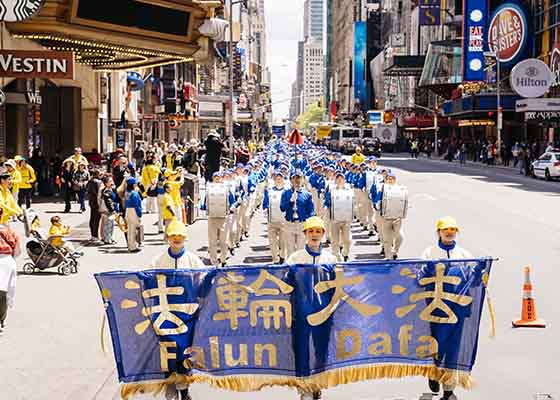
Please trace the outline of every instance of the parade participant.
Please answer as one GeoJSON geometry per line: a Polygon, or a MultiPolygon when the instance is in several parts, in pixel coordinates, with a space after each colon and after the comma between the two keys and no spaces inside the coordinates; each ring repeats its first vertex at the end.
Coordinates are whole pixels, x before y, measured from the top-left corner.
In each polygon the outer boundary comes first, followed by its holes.
{"type": "Polygon", "coordinates": [[[100,215],[101,239],[105,245],[109,245],[117,243],[113,239],[115,213],[116,215],[119,211],[119,204],[116,192],[113,187],[114,185],[112,177],[107,175],[102,178],[102,186],[99,191],[98,197],[99,211],[100,215]]]}
{"type": "Polygon", "coordinates": [[[154,162],[153,156],[146,159],[145,164],[141,171],[141,181],[145,191],[146,203],[146,213],[152,213],[156,212],[157,206],[157,199],[158,193],[157,188],[158,178],[161,171],[160,169],[154,162]]]}
{"type": "Polygon", "coordinates": [[[99,241],[99,232],[100,226],[101,216],[99,208],[99,193],[103,185],[100,179],[100,170],[94,169],[91,174],[91,178],[87,184],[86,190],[87,194],[88,203],[90,208],[90,213],[89,224],[91,236],[90,241],[95,242],[99,241]]]}
{"type": "MultiPolygon", "coordinates": [[[[455,219],[451,217],[442,217],[436,223],[437,241],[437,245],[426,248],[421,257],[426,260],[435,260],[450,259],[454,260],[465,259],[472,259],[473,257],[470,252],[460,247],[457,243],[457,235],[459,232],[459,226],[455,219]]],[[[451,326],[441,326],[441,324],[431,324],[432,334],[438,341],[441,344],[455,339],[456,336],[462,334],[462,326],[453,325],[451,326]]],[[[443,383],[443,400],[457,400],[457,396],[453,393],[457,385],[456,383],[443,383]]],[[[429,380],[429,388],[434,393],[439,393],[441,384],[435,380],[429,380]]],[[[435,363],[445,359],[445,354],[439,353],[435,363]]],[[[460,270],[460,266],[454,267],[450,266],[450,269],[456,269],[456,272],[464,275],[464,271],[460,270]]],[[[453,378],[456,382],[458,377],[455,373],[453,378]]],[[[447,346],[440,346],[440,348],[447,346]]]]}
{"type": "Polygon", "coordinates": [[[250,178],[251,169],[252,168],[248,166],[243,168],[243,173],[241,177],[241,196],[242,202],[239,211],[240,214],[239,219],[240,226],[239,239],[241,241],[249,236],[249,232],[251,215],[251,203],[253,194],[256,189],[256,184],[255,180],[250,178]]]}
{"type": "Polygon", "coordinates": [[[212,183],[208,185],[205,199],[201,209],[207,211],[208,219],[208,249],[210,258],[212,265],[225,267],[227,259],[227,244],[225,232],[225,225],[227,215],[234,212],[233,208],[235,203],[235,198],[227,186],[222,181],[222,176],[220,172],[214,172],[212,183]],[[218,258],[218,247],[220,250],[220,255],[218,258]]]}
{"type": "Polygon", "coordinates": [[[376,208],[380,213],[380,218],[382,237],[382,244],[385,256],[388,259],[397,259],[400,248],[404,239],[402,232],[402,218],[395,218],[383,214],[383,203],[384,193],[388,186],[396,185],[396,175],[390,171],[386,176],[381,189],[377,194],[376,200],[375,202],[376,208]]]}
{"type": "Polygon", "coordinates": [[[153,260],[151,266],[156,269],[194,269],[205,268],[205,266],[201,259],[195,254],[186,250],[187,231],[187,227],[181,222],[177,220],[173,220],[167,225],[166,232],[167,240],[169,245],[168,249],[158,256],[153,260]]]}
{"type": "Polygon", "coordinates": [[[369,231],[369,236],[373,236],[376,230],[375,217],[375,209],[373,208],[373,204],[371,200],[371,194],[372,186],[376,184],[376,180],[378,179],[377,159],[374,155],[367,160],[368,168],[365,173],[366,183],[365,189],[366,203],[365,208],[367,227],[369,231]]]}
{"type": "Polygon", "coordinates": [[[22,178],[20,186],[20,192],[18,200],[18,205],[21,206],[25,201],[26,208],[30,208],[32,200],[33,187],[36,182],[36,177],[34,169],[29,165],[27,163],[26,159],[22,157],[19,157],[18,165],[17,168],[22,178]]]}
{"type": "Polygon", "coordinates": [[[294,160],[292,161],[292,165],[293,169],[297,170],[304,171],[307,165],[307,161],[304,157],[304,155],[300,152],[296,152],[294,160]]]}
{"type": "Polygon", "coordinates": [[[164,191],[162,207],[164,228],[164,240],[167,240],[167,228],[173,220],[179,220],[176,211],[175,203],[173,198],[171,194],[172,188],[170,184],[166,183],[164,186],[164,191]]]}
{"type": "Polygon", "coordinates": [[[295,170],[291,176],[291,188],[283,192],[279,209],[284,213],[287,223],[285,227],[285,239],[287,254],[291,254],[305,247],[305,238],[302,227],[304,222],[309,218],[315,215],[314,207],[311,193],[304,189],[303,184],[303,173],[299,170],[295,170]]]}
{"type": "Polygon", "coordinates": [[[363,163],[357,167],[354,177],[354,180],[353,184],[354,188],[356,211],[357,217],[364,230],[367,230],[367,195],[365,191],[366,185],[366,176],[365,171],[367,168],[367,164],[363,163]]]}
{"type": "Polygon", "coordinates": [[[268,211],[267,215],[268,227],[268,235],[272,256],[272,262],[276,264],[282,264],[287,257],[286,252],[287,245],[284,241],[284,218],[280,206],[282,195],[285,189],[284,184],[284,176],[279,170],[275,170],[272,175],[274,182],[269,188],[265,189],[263,205],[263,210],[268,211]]]}
{"type": "Polygon", "coordinates": [[[238,183],[235,178],[235,172],[231,170],[226,170],[223,174],[223,180],[235,200],[232,210],[233,212],[228,213],[226,217],[225,233],[226,239],[230,253],[233,256],[235,252],[235,248],[240,246],[238,241],[237,243],[237,236],[239,227],[238,224],[238,220],[239,200],[240,196],[238,183]]]}
{"type": "Polygon", "coordinates": [[[357,146],[351,160],[354,165],[359,165],[365,162],[366,159],[362,152],[362,150],[360,146],[357,146]]]}
{"type": "Polygon", "coordinates": [[[84,164],[87,166],[89,163],[85,156],[83,156],[81,147],[76,147],[74,150],[74,154],[69,158],[74,162],[76,169],[80,163],[84,164]]]}
{"type": "Polygon", "coordinates": [[[80,211],[81,213],[85,212],[86,208],[85,209],[86,188],[87,184],[90,179],[90,175],[88,170],[86,168],[86,164],[82,163],[78,163],[78,169],[74,173],[72,180],[72,188],[74,192],[78,194],[78,197],[80,205],[80,211]]]}
{"type": "Polygon", "coordinates": [[[177,151],[177,146],[174,144],[172,144],[168,146],[167,150],[167,154],[165,155],[164,164],[163,164],[166,169],[170,170],[174,170],[176,166],[176,158],[175,154],[177,151]]]}
{"type": "Polygon", "coordinates": [[[345,178],[343,172],[336,173],[336,185],[334,189],[328,191],[325,196],[324,206],[330,216],[331,222],[330,226],[331,230],[331,250],[338,260],[347,262],[349,257],[351,242],[350,227],[353,217],[353,211],[354,199],[353,192],[346,184],[345,178]]]}
{"type": "MultiPolygon", "coordinates": [[[[384,180],[389,172],[386,168],[381,168],[378,172],[376,179],[370,190],[369,197],[371,201],[372,206],[374,209],[374,218],[376,229],[377,227],[378,238],[381,244],[383,243],[382,233],[381,226],[381,216],[379,211],[376,207],[376,203],[378,195],[383,185],[384,180]]],[[[385,256],[383,245],[380,255],[385,256]]]]}
{"type": "Polygon", "coordinates": [[[12,217],[16,217],[22,214],[22,210],[21,209],[16,202],[12,194],[10,189],[11,183],[11,176],[5,168],[0,171],[0,209],[2,209],[2,213],[0,217],[0,225],[7,225],[12,217]]]}
{"type": "Polygon", "coordinates": [[[17,203],[19,199],[19,195],[20,185],[22,181],[22,177],[20,172],[18,171],[16,163],[13,159],[11,159],[7,161],[6,160],[5,165],[12,178],[12,185],[11,190],[13,195],[16,202],[17,203]]]}
{"type": "MultiPolygon", "coordinates": [[[[19,256],[21,252],[19,235],[7,226],[3,225],[0,228],[0,335],[2,335],[6,328],[6,323],[8,307],[13,309],[15,296],[17,273],[15,257],[19,256]]],[[[0,219],[2,216],[2,209],[0,209],[0,219]]]]}
{"type": "Polygon", "coordinates": [[[141,242],[141,235],[139,231],[142,223],[141,221],[142,215],[142,198],[138,190],[136,178],[130,176],[126,181],[126,190],[124,198],[125,220],[128,228],[127,231],[127,243],[129,252],[134,253],[141,251],[139,245],[141,242]]]}
{"type": "Polygon", "coordinates": [[[184,184],[184,180],[183,171],[182,167],[179,167],[175,170],[166,170],[165,175],[167,175],[166,185],[167,183],[170,187],[170,194],[173,200],[173,205],[176,218],[181,222],[183,218],[183,208],[184,204],[182,199],[181,190],[184,184]]]}
{"type": "Polygon", "coordinates": [[[165,173],[165,168],[160,173],[158,177],[157,188],[157,199],[158,219],[157,223],[158,229],[158,234],[164,233],[163,216],[163,201],[165,193],[164,186],[166,182],[165,173]]]}
{"type": "MultiPolygon", "coordinates": [[[[315,265],[326,264],[333,264],[337,262],[337,258],[327,250],[323,249],[322,243],[325,233],[325,228],[324,221],[319,217],[313,216],[306,220],[303,226],[306,242],[304,249],[296,251],[289,256],[286,262],[288,265],[305,264],[315,265]]],[[[300,337],[306,337],[306,333],[310,340],[312,338],[315,349],[321,351],[326,350],[328,338],[323,337],[320,332],[314,332],[312,328],[307,328],[307,332],[301,332],[300,337]]],[[[306,392],[299,389],[301,400],[317,400],[321,398],[321,392],[306,392]]],[[[309,354],[297,354],[296,356],[306,360],[310,359],[309,354]]],[[[305,345],[302,349],[308,349],[312,346],[305,345]]],[[[321,359],[322,356],[316,354],[316,359],[321,359]]]]}

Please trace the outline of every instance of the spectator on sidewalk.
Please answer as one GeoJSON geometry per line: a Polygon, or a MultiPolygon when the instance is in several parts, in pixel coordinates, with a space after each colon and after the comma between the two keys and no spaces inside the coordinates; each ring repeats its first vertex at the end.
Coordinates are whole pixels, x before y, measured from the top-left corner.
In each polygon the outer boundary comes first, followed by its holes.
{"type": "Polygon", "coordinates": [[[26,208],[30,208],[32,200],[33,188],[36,182],[36,177],[34,169],[29,165],[27,163],[26,159],[20,156],[16,156],[16,161],[18,164],[17,168],[21,175],[22,179],[20,186],[20,189],[18,203],[21,206],[25,201],[26,208]]]}
{"type": "Polygon", "coordinates": [[[459,152],[459,160],[461,165],[464,164],[466,164],[466,158],[468,150],[466,143],[463,142],[461,145],[459,152]]]}
{"type": "Polygon", "coordinates": [[[86,210],[85,206],[85,202],[87,189],[87,185],[90,179],[90,175],[87,169],[85,164],[80,162],[77,169],[74,173],[72,180],[72,190],[77,193],[80,205],[80,211],[82,214],[86,210]]]}
{"type": "Polygon", "coordinates": [[[73,185],[74,169],[74,162],[70,159],[66,159],[63,163],[62,170],[60,174],[61,187],[64,197],[65,204],[65,208],[64,213],[69,213],[71,209],[71,202],[74,197],[73,185]]]}
{"type": "Polygon", "coordinates": [[[99,241],[99,230],[100,226],[101,216],[99,208],[99,193],[101,189],[102,183],[100,179],[100,170],[94,169],[91,174],[91,178],[87,184],[86,190],[87,192],[87,198],[90,209],[90,214],[89,225],[90,229],[91,237],[90,241],[95,242],[99,241]]]}
{"type": "Polygon", "coordinates": [[[136,179],[133,177],[129,177],[126,181],[126,186],[125,201],[124,205],[125,209],[125,219],[128,227],[127,232],[128,252],[135,253],[140,251],[139,244],[140,246],[141,236],[138,231],[142,224],[142,197],[138,191],[138,187],[136,179]]]}
{"type": "Polygon", "coordinates": [[[554,151],[554,147],[552,142],[549,142],[547,148],[546,146],[545,152],[550,152],[554,151]]]}
{"type": "Polygon", "coordinates": [[[102,186],[99,191],[98,200],[100,217],[101,233],[101,239],[104,244],[114,244],[113,236],[115,215],[119,212],[119,204],[116,192],[115,192],[113,187],[114,185],[112,177],[107,175],[102,178],[102,186]]]}
{"type": "Polygon", "coordinates": [[[519,142],[516,142],[512,148],[511,153],[513,157],[513,167],[516,168],[519,162],[519,158],[520,148],[519,142]]]}
{"type": "Polygon", "coordinates": [[[144,164],[145,156],[146,158],[146,153],[141,143],[138,143],[134,152],[133,153],[133,157],[135,161],[136,170],[140,173],[142,170],[144,164]]]}
{"type": "MultiPolygon", "coordinates": [[[[15,257],[17,257],[21,252],[19,235],[7,226],[2,226],[0,229],[0,335],[2,335],[6,328],[6,323],[8,307],[12,309],[14,305],[17,273],[15,257]]],[[[2,213],[2,209],[0,209],[0,214],[2,213]]]]}

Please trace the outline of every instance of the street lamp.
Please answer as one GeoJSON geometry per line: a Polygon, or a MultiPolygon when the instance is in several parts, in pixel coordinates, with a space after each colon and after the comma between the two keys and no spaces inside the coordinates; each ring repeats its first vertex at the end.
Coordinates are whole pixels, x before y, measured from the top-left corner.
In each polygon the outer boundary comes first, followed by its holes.
{"type": "Polygon", "coordinates": [[[229,101],[230,105],[229,110],[228,132],[229,136],[229,147],[231,160],[234,160],[234,140],[233,115],[234,93],[234,85],[233,62],[233,6],[236,4],[242,4],[247,6],[247,0],[230,0],[229,15],[229,26],[230,30],[229,39],[229,77],[230,95],[229,101]]]}

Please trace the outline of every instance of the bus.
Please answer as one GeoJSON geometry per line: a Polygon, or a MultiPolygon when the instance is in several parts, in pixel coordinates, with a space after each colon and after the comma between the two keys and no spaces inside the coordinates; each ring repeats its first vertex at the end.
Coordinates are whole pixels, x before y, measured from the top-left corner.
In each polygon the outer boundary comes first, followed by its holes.
{"type": "Polygon", "coordinates": [[[360,128],[344,126],[340,126],[338,127],[333,127],[331,132],[330,139],[328,142],[328,148],[334,151],[337,151],[345,154],[349,154],[354,153],[355,147],[359,145],[361,137],[361,130],[360,128]]]}

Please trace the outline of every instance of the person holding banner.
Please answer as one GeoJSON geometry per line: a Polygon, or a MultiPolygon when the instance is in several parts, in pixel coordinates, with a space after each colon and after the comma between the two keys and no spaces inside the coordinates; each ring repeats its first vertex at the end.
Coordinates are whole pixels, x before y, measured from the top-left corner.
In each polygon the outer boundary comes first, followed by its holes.
{"type": "Polygon", "coordinates": [[[264,195],[263,208],[264,212],[268,210],[268,234],[272,256],[272,262],[276,264],[282,264],[286,258],[286,244],[283,239],[284,223],[284,218],[280,206],[282,195],[285,189],[284,184],[284,177],[281,171],[277,170],[272,173],[274,184],[272,187],[265,189],[264,195]]]}
{"type": "MultiPolygon", "coordinates": [[[[473,257],[470,252],[460,247],[456,241],[459,230],[459,226],[455,219],[449,216],[440,218],[436,223],[436,229],[438,242],[437,245],[428,247],[423,253],[422,258],[426,260],[435,260],[450,259],[454,260],[463,259],[472,259],[473,257]]],[[[439,344],[449,344],[446,346],[441,346],[436,359],[436,364],[444,359],[448,363],[452,357],[450,353],[456,352],[458,346],[453,345],[455,341],[459,341],[462,334],[462,324],[458,323],[454,325],[431,323],[432,336],[437,339],[439,344]],[[451,351],[442,352],[441,348],[448,348],[452,348],[451,351]]],[[[439,393],[441,386],[443,386],[443,395],[442,400],[457,400],[457,396],[454,393],[458,376],[455,372],[452,378],[455,382],[450,383],[448,381],[442,385],[438,381],[429,379],[429,388],[434,393],[439,393]]],[[[460,273],[464,275],[464,271],[456,271],[460,273]]],[[[450,269],[457,269],[457,267],[450,267],[450,269]]],[[[459,320],[464,322],[464,317],[459,320]]],[[[456,314],[460,311],[455,310],[456,314]]]]}
{"type": "Polygon", "coordinates": [[[324,203],[324,208],[329,211],[330,220],[332,251],[339,261],[343,260],[347,263],[349,256],[351,243],[350,226],[353,220],[354,194],[351,188],[346,185],[345,176],[341,171],[336,174],[336,187],[332,190],[327,191],[324,203]]]}
{"type": "Polygon", "coordinates": [[[285,230],[286,235],[285,240],[287,248],[287,253],[291,254],[305,247],[305,240],[303,224],[307,219],[315,215],[315,212],[311,193],[304,189],[303,184],[303,172],[300,170],[295,170],[291,176],[292,189],[284,191],[281,199],[280,208],[284,214],[287,222],[285,230]]]}
{"type": "Polygon", "coordinates": [[[181,222],[177,220],[173,220],[167,225],[166,234],[169,248],[152,261],[151,267],[155,269],[194,269],[205,268],[205,265],[197,255],[191,252],[187,251],[186,247],[187,233],[187,227],[181,222]]]}

